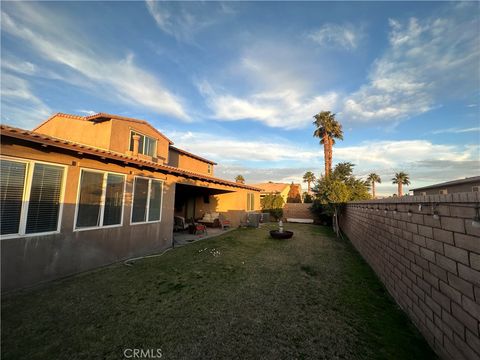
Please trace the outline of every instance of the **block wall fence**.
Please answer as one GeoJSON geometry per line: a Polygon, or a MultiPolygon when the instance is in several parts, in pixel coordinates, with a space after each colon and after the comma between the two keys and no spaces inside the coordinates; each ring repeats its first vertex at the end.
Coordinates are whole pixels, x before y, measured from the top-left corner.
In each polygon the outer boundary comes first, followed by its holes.
{"type": "Polygon", "coordinates": [[[374,270],[396,302],[407,314],[433,348],[442,359],[480,359],[480,228],[474,227],[472,222],[475,217],[480,201],[480,193],[471,193],[423,196],[412,196],[347,203],[339,218],[341,230],[346,234],[355,247],[374,270]]]}

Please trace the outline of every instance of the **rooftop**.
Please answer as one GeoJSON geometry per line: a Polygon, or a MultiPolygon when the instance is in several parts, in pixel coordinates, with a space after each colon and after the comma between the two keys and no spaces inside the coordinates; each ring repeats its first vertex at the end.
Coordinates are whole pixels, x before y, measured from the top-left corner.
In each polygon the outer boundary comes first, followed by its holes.
{"type": "Polygon", "coordinates": [[[411,191],[424,190],[429,189],[447,186],[458,185],[469,183],[477,182],[480,183],[480,176],[476,176],[472,177],[469,177],[461,179],[434,184],[428,186],[412,189],[409,190],[411,191]]]}
{"type": "Polygon", "coordinates": [[[12,127],[1,123],[0,128],[2,137],[10,137],[40,144],[44,147],[54,147],[73,151],[79,154],[87,154],[106,159],[121,161],[127,164],[154,169],[166,173],[183,176],[189,178],[203,180],[214,183],[257,191],[261,190],[251,185],[241,184],[234,182],[189,171],[166,165],[161,165],[151,161],[141,159],[113,151],[99,148],[54,137],[19,128],[12,127]]]}

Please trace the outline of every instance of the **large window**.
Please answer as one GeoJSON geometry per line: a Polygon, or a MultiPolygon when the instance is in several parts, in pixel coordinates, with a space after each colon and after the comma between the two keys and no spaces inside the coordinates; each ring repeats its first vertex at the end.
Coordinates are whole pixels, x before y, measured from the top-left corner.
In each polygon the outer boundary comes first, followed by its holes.
{"type": "Polygon", "coordinates": [[[254,209],[254,193],[247,193],[247,211],[253,211],[254,209]]]}
{"type": "Polygon", "coordinates": [[[163,182],[158,180],[139,177],[135,177],[134,188],[131,223],[155,222],[161,220],[161,211],[163,187],[163,182]]]}
{"type": "Polygon", "coordinates": [[[133,151],[133,136],[136,135],[140,136],[139,143],[139,147],[138,151],[141,155],[142,154],[154,157],[156,156],[156,141],[155,139],[133,131],[131,131],[130,138],[130,151],[133,151]]]}
{"type": "Polygon", "coordinates": [[[75,229],[87,229],[100,227],[122,225],[125,176],[113,173],[95,171],[82,169],[80,179],[75,229]]]}
{"type": "Polygon", "coordinates": [[[9,159],[0,159],[0,221],[1,235],[19,235],[55,232],[59,230],[64,172],[65,167],[37,162],[31,162],[9,159]]]}

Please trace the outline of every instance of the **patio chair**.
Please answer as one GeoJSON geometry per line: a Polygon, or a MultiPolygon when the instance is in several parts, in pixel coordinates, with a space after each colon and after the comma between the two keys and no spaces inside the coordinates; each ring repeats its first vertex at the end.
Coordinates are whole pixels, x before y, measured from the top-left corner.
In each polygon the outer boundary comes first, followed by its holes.
{"type": "Polygon", "coordinates": [[[189,228],[189,232],[195,235],[197,235],[199,232],[203,232],[203,234],[208,235],[207,230],[207,225],[196,222],[194,218],[193,217],[190,221],[191,222],[188,228],[189,228]]]}
{"type": "Polygon", "coordinates": [[[174,216],[174,231],[184,231],[188,229],[188,225],[183,217],[179,216],[174,216]]]}
{"type": "Polygon", "coordinates": [[[231,221],[227,219],[222,215],[220,214],[218,219],[219,223],[220,226],[222,230],[225,230],[225,228],[230,228],[231,226],[231,221]]]}

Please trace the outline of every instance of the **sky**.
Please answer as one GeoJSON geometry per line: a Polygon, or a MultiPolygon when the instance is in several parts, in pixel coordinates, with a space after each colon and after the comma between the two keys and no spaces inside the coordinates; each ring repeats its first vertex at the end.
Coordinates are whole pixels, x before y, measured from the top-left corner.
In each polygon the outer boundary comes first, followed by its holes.
{"type": "Polygon", "coordinates": [[[479,2],[75,2],[1,2],[1,122],[30,130],[55,112],[83,115],[103,112],[144,119],[168,136],[176,146],[218,162],[214,175],[231,180],[241,173],[249,184],[267,181],[300,182],[305,171],[313,171],[318,177],[324,172],[323,149],[313,135],[313,115],[321,111],[333,111],[344,130],[344,141],[338,141],[333,150],[333,163],[349,161],[355,164],[355,175],[364,178],[371,172],[379,174],[383,182],[376,187],[379,195],[391,195],[397,188],[390,182],[395,172],[404,171],[410,175],[411,185],[407,189],[480,174],[480,15],[479,2]]]}

